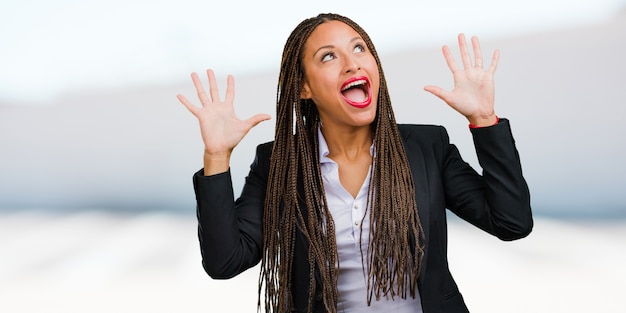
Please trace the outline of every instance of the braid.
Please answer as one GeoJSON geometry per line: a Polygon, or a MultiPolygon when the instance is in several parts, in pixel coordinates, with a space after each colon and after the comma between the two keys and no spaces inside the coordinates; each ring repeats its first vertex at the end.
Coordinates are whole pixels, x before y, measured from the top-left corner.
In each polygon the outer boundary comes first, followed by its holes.
{"type": "Polygon", "coordinates": [[[376,125],[376,132],[374,143],[376,150],[373,173],[371,179],[368,202],[371,206],[370,215],[371,230],[369,236],[369,244],[367,253],[368,275],[368,304],[371,300],[373,295],[378,299],[382,296],[386,296],[406,298],[408,289],[410,296],[415,296],[419,271],[423,254],[423,241],[424,237],[420,222],[415,199],[415,189],[412,176],[401,139],[391,107],[383,72],[379,62],[379,70],[381,77],[381,83],[376,125]]]}
{"type": "Polygon", "coordinates": [[[285,312],[293,307],[292,282],[292,271],[296,234],[301,234],[308,243],[308,258],[310,273],[308,291],[308,311],[312,310],[313,296],[321,292],[325,311],[336,312],[338,296],[337,288],[339,260],[337,250],[334,223],[328,207],[324,191],[318,153],[318,140],[317,131],[320,121],[317,109],[312,101],[299,99],[304,72],[301,60],[306,40],[318,25],[330,20],[338,20],[350,26],[362,36],[377,61],[380,74],[380,86],[377,117],[373,124],[375,132],[374,144],[376,149],[368,199],[370,209],[370,242],[367,253],[368,277],[368,304],[374,294],[377,299],[382,295],[406,297],[408,290],[414,298],[423,250],[423,236],[415,201],[415,191],[410,170],[393,114],[385,80],[378,56],[368,35],[353,21],[335,14],[321,14],[299,24],[290,35],[284,47],[277,91],[277,119],[266,194],[263,227],[263,252],[260,271],[258,308],[261,309],[261,294],[264,288],[265,312],[285,312]],[[320,280],[319,285],[322,290],[317,290],[316,273],[320,280]]]}

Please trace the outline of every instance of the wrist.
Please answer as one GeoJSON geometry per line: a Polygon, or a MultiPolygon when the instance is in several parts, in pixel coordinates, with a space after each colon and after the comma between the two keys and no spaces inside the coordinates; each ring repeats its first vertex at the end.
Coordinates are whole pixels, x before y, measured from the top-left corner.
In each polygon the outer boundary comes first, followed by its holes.
{"type": "Polygon", "coordinates": [[[204,157],[204,175],[207,176],[225,172],[229,169],[230,163],[230,158],[231,152],[217,153],[210,153],[205,150],[204,157]]]}
{"type": "Polygon", "coordinates": [[[229,159],[232,152],[233,151],[210,151],[206,149],[204,151],[204,159],[216,160],[229,159]]]}

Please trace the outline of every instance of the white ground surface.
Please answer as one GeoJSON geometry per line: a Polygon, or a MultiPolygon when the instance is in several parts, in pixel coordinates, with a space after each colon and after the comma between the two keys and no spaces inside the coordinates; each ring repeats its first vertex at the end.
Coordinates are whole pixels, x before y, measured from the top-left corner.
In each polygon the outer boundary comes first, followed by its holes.
{"type": "MultiPolygon", "coordinates": [[[[256,312],[257,267],[233,279],[225,281],[211,280],[202,270],[196,234],[196,225],[194,217],[163,214],[149,214],[125,216],[94,212],[62,215],[31,213],[0,214],[0,312],[256,312]]],[[[471,312],[626,312],[623,302],[626,278],[626,221],[586,222],[568,222],[538,218],[533,232],[528,238],[514,242],[501,242],[464,223],[451,222],[449,244],[450,265],[471,312]]]]}

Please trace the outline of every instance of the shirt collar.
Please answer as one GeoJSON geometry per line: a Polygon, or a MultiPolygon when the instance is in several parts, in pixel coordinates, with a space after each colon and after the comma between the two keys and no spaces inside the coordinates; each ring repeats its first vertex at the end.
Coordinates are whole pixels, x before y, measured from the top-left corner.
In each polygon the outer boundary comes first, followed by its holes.
{"type": "Polygon", "coordinates": [[[318,135],[319,149],[318,147],[319,159],[321,164],[325,163],[334,162],[329,158],[327,156],[329,153],[329,149],[326,141],[321,131],[321,127],[318,127],[318,135]]]}

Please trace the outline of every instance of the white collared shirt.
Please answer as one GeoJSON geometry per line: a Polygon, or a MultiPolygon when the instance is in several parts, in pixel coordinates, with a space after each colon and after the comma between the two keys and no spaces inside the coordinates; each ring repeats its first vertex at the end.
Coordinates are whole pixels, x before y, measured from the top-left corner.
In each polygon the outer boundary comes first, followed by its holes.
{"type": "MultiPolygon", "coordinates": [[[[418,291],[415,299],[408,297],[404,300],[397,296],[392,302],[391,298],[382,298],[378,301],[372,298],[371,305],[367,307],[367,279],[366,262],[366,258],[370,227],[369,214],[366,208],[371,171],[371,167],[355,199],[341,184],[338,172],[338,164],[328,157],[329,149],[321,130],[318,130],[319,142],[319,157],[325,193],[328,204],[335,226],[339,263],[338,289],[339,293],[338,306],[338,312],[422,312],[421,299],[418,291]]],[[[372,144],[369,153],[373,155],[374,147],[372,144]]]]}

